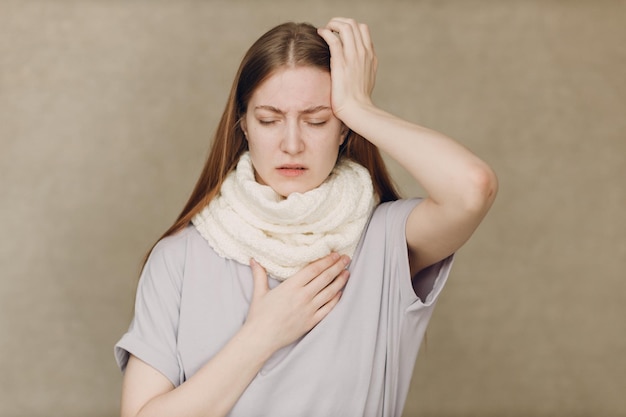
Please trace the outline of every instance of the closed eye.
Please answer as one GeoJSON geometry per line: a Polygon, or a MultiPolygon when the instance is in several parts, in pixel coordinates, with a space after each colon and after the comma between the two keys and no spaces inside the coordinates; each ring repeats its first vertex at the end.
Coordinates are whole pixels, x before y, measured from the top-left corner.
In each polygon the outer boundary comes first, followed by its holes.
{"type": "Polygon", "coordinates": [[[308,124],[312,126],[322,126],[326,124],[328,122],[325,120],[321,121],[307,121],[307,125],[308,124]]]}

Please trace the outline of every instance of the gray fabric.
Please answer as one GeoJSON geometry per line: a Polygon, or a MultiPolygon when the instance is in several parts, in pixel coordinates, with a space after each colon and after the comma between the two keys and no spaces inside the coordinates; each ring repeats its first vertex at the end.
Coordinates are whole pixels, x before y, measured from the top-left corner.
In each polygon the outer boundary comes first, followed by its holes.
{"type": "MultiPolygon", "coordinates": [[[[438,296],[447,278],[452,262],[452,256],[427,270],[417,278],[422,282],[432,282],[431,289],[423,301],[416,296],[411,283],[406,246],[405,227],[407,215],[420,200],[401,200],[379,205],[373,214],[350,265],[351,276],[339,303],[327,317],[301,339],[277,352],[264,366],[247,388],[229,415],[233,417],[272,416],[399,416],[403,408],[419,347],[438,296]]],[[[176,387],[190,377],[234,335],[245,320],[252,292],[252,278],[249,266],[218,257],[193,226],[163,240],[153,250],[139,282],[134,318],[128,331],[115,346],[115,356],[121,370],[125,370],[129,352],[161,371],[176,387]]],[[[278,281],[270,279],[270,287],[278,285],[278,281]]]]}

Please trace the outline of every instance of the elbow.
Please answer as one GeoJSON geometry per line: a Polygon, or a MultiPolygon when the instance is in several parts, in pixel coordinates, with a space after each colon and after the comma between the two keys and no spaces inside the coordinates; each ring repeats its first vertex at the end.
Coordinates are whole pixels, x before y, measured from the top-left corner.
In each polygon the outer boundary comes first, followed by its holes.
{"type": "Polygon", "coordinates": [[[466,178],[467,181],[464,192],[465,198],[465,206],[468,211],[483,215],[485,215],[495,200],[498,190],[498,180],[494,171],[487,164],[481,164],[471,169],[466,178]]]}

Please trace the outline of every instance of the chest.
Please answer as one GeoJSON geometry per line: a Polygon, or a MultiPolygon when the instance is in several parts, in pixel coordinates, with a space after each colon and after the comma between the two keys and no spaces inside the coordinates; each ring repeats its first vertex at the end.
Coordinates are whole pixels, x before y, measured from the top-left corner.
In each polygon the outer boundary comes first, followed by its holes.
{"type": "MultiPolygon", "coordinates": [[[[312,392],[319,389],[327,390],[331,387],[351,387],[368,382],[380,348],[377,341],[384,340],[385,327],[381,325],[381,301],[384,297],[382,283],[372,278],[380,275],[359,273],[358,262],[351,267],[356,269],[345,289],[341,300],[331,313],[313,329],[299,340],[275,353],[268,361],[246,391],[245,395],[272,395],[295,389],[303,393],[303,385],[311,384],[305,391],[312,392]]],[[[215,256],[210,259],[205,258],[186,266],[177,339],[179,356],[187,379],[196,372],[230,340],[243,324],[246,318],[253,290],[251,271],[247,266],[215,256]]],[[[271,287],[279,284],[270,280],[271,287]]],[[[239,404],[246,404],[243,397],[239,404]]]]}

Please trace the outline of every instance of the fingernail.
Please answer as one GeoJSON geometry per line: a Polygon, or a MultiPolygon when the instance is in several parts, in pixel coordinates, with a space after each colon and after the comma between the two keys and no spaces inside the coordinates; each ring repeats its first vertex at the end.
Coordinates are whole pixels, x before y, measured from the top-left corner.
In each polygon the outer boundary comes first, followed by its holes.
{"type": "Polygon", "coordinates": [[[344,257],[343,255],[342,262],[346,265],[348,265],[350,262],[350,256],[349,258],[346,254],[344,257]]]}

